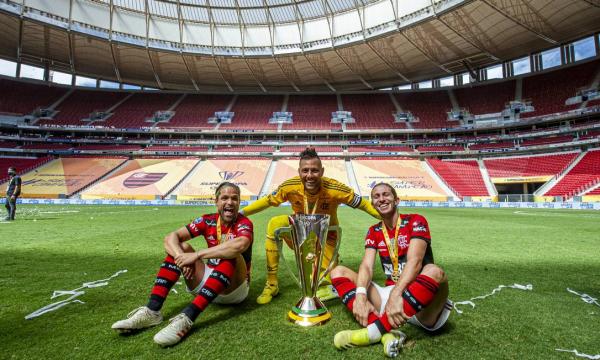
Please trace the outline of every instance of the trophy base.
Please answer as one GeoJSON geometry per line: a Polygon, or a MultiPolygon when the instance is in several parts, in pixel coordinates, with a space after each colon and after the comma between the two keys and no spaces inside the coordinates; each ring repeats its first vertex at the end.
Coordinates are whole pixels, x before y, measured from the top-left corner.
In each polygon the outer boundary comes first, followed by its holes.
{"type": "Polygon", "coordinates": [[[312,298],[310,297],[304,297],[288,313],[288,320],[300,326],[307,327],[322,325],[329,321],[332,316],[330,312],[317,297],[312,298]]]}

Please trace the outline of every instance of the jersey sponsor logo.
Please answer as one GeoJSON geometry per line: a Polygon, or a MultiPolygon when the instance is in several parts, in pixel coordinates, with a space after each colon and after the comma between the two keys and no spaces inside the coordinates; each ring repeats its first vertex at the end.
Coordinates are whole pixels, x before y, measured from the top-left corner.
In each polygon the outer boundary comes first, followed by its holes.
{"type": "Polygon", "coordinates": [[[206,238],[208,242],[209,241],[214,241],[215,239],[215,237],[211,235],[206,238]]]}
{"type": "Polygon", "coordinates": [[[232,180],[238,177],[243,175],[246,172],[240,171],[221,171],[220,170],[219,175],[223,180],[228,181],[232,180]]]}
{"type": "Polygon", "coordinates": [[[240,224],[239,226],[238,224],[237,230],[240,231],[244,230],[248,231],[250,230],[250,226],[246,224],[240,224]]]}
{"type": "Polygon", "coordinates": [[[393,265],[390,263],[384,263],[383,265],[384,273],[387,275],[392,274],[393,270],[393,265]]]}
{"type": "Polygon", "coordinates": [[[208,259],[207,264],[213,267],[215,267],[219,265],[221,259],[215,258],[211,259],[208,259]]]}
{"type": "Polygon", "coordinates": [[[198,227],[197,229],[196,223],[192,222],[189,226],[190,230],[194,233],[197,233],[198,231],[198,227]]]}
{"type": "Polygon", "coordinates": [[[193,224],[199,224],[203,222],[203,218],[201,217],[198,218],[193,221],[193,224]]]}
{"type": "Polygon", "coordinates": [[[427,232],[428,230],[426,226],[422,223],[421,222],[417,222],[413,224],[413,232],[427,232]]]}
{"type": "Polygon", "coordinates": [[[215,220],[207,219],[206,218],[205,222],[207,226],[216,226],[216,222],[215,220]]]}
{"type": "Polygon", "coordinates": [[[154,173],[140,172],[136,172],[128,177],[123,181],[123,185],[128,188],[137,188],[147,186],[155,183],[161,180],[168,173],[154,173]]]}
{"type": "Polygon", "coordinates": [[[215,293],[214,293],[207,288],[206,287],[202,287],[200,291],[200,293],[204,295],[209,298],[214,298],[216,296],[215,293]]]}
{"type": "Polygon", "coordinates": [[[366,241],[366,245],[369,246],[373,246],[375,245],[375,241],[369,238],[367,238],[366,241]]]}

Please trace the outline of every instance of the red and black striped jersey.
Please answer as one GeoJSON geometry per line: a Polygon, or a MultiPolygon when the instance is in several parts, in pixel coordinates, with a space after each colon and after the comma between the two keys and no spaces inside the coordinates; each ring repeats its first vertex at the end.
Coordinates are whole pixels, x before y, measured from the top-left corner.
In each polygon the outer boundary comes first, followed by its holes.
{"type": "MultiPolygon", "coordinates": [[[[248,218],[239,213],[235,222],[230,228],[221,223],[221,239],[217,241],[217,221],[219,216],[218,212],[213,214],[206,214],[194,220],[186,226],[192,238],[203,235],[209,247],[213,247],[221,243],[237,237],[248,237],[252,244],[241,254],[246,263],[248,280],[250,279],[253,233],[253,224],[248,218]]],[[[212,268],[218,264],[219,259],[210,259],[206,264],[212,268]]]]}
{"type": "MultiPolygon", "coordinates": [[[[398,235],[398,265],[400,273],[407,261],[407,255],[410,243],[414,239],[421,239],[427,243],[426,255],[423,258],[422,266],[433,262],[433,256],[431,248],[431,238],[428,224],[426,219],[422,216],[418,214],[400,214],[400,229],[398,235]]],[[[365,238],[365,248],[371,248],[377,250],[379,255],[383,270],[386,276],[386,285],[393,285],[394,281],[391,278],[393,271],[393,266],[383,233],[384,230],[381,222],[370,227],[365,238]]],[[[392,228],[388,230],[389,239],[393,239],[396,230],[392,228]]]]}

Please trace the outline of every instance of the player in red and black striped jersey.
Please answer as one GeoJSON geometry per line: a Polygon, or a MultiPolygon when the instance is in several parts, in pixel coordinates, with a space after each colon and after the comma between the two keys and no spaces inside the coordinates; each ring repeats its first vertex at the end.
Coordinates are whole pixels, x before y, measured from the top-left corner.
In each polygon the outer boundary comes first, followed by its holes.
{"type": "MultiPolygon", "coordinates": [[[[398,246],[398,270],[401,273],[406,264],[409,247],[411,240],[416,239],[423,240],[426,244],[425,252],[421,262],[421,268],[428,264],[434,263],[431,245],[431,238],[427,221],[424,217],[418,214],[398,214],[398,222],[399,230],[397,238],[398,246]]],[[[393,278],[394,272],[394,266],[383,232],[385,227],[381,222],[370,227],[365,238],[365,249],[375,249],[379,255],[380,260],[386,279],[385,286],[395,285],[393,278]]],[[[391,232],[393,229],[387,229],[389,237],[395,236],[391,232]]]]}
{"type": "Polygon", "coordinates": [[[126,332],[142,329],[159,324],[163,320],[160,311],[171,289],[183,274],[189,292],[195,296],[192,302],[164,328],[155,335],[154,341],[162,346],[169,346],[178,343],[192,327],[194,321],[206,308],[211,302],[226,304],[236,304],[245,300],[248,294],[249,288],[253,234],[253,226],[251,221],[239,212],[240,190],[236,184],[224,182],[216,189],[216,201],[217,213],[204,215],[196,219],[189,224],[167,235],[163,241],[167,255],[160,268],[147,305],[134,310],[129,314],[127,319],[116,322],[111,327],[120,332],[126,332]],[[203,236],[208,244],[207,248],[196,251],[187,241],[198,236],[203,236]]]}
{"type": "Polygon", "coordinates": [[[365,240],[365,254],[357,273],[346,267],[338,266],[331,271],[332,282],[344,304],[350,309],[358,322],[366,328],[358,330],[350,330],[339,332],[334,339],[335,346],[340,350],[355,346],[363,346],[382,341],[384,347],[384,352],[387,356],[394,357],[398,355],[405,336],[400,332],[393,331],[407,322],[430,331],[436,331],[446,323],[453,303],[448,300],[448,280],[443,270],[434,263],[431,247],[431,238],[427,221],[423,216],[416,214],[404,215],[397,212],[399,200],[393,187],[385,183],[380,183],[373,187],[371,194],[371,202],[382,218],[381,222],[370,227],[365,240]],[[373,269],[378,253],[386,278],[385,287],[372,282],[373,269]]]}

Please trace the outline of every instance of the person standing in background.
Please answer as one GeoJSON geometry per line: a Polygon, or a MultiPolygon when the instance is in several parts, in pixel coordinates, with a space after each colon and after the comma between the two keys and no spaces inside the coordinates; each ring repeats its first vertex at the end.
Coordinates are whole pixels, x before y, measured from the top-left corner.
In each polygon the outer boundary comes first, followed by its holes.
{"type": "Polygon", "coordinates": [[[5,207],[6,207],[8,213],[5,219],[7,221],[11,221],[15,220],[16,205],[17,199],[21,192],[21,177],[16,174],[16,168],[11,166],[8,170],[9,179],[7,187],[5,207]]]}

